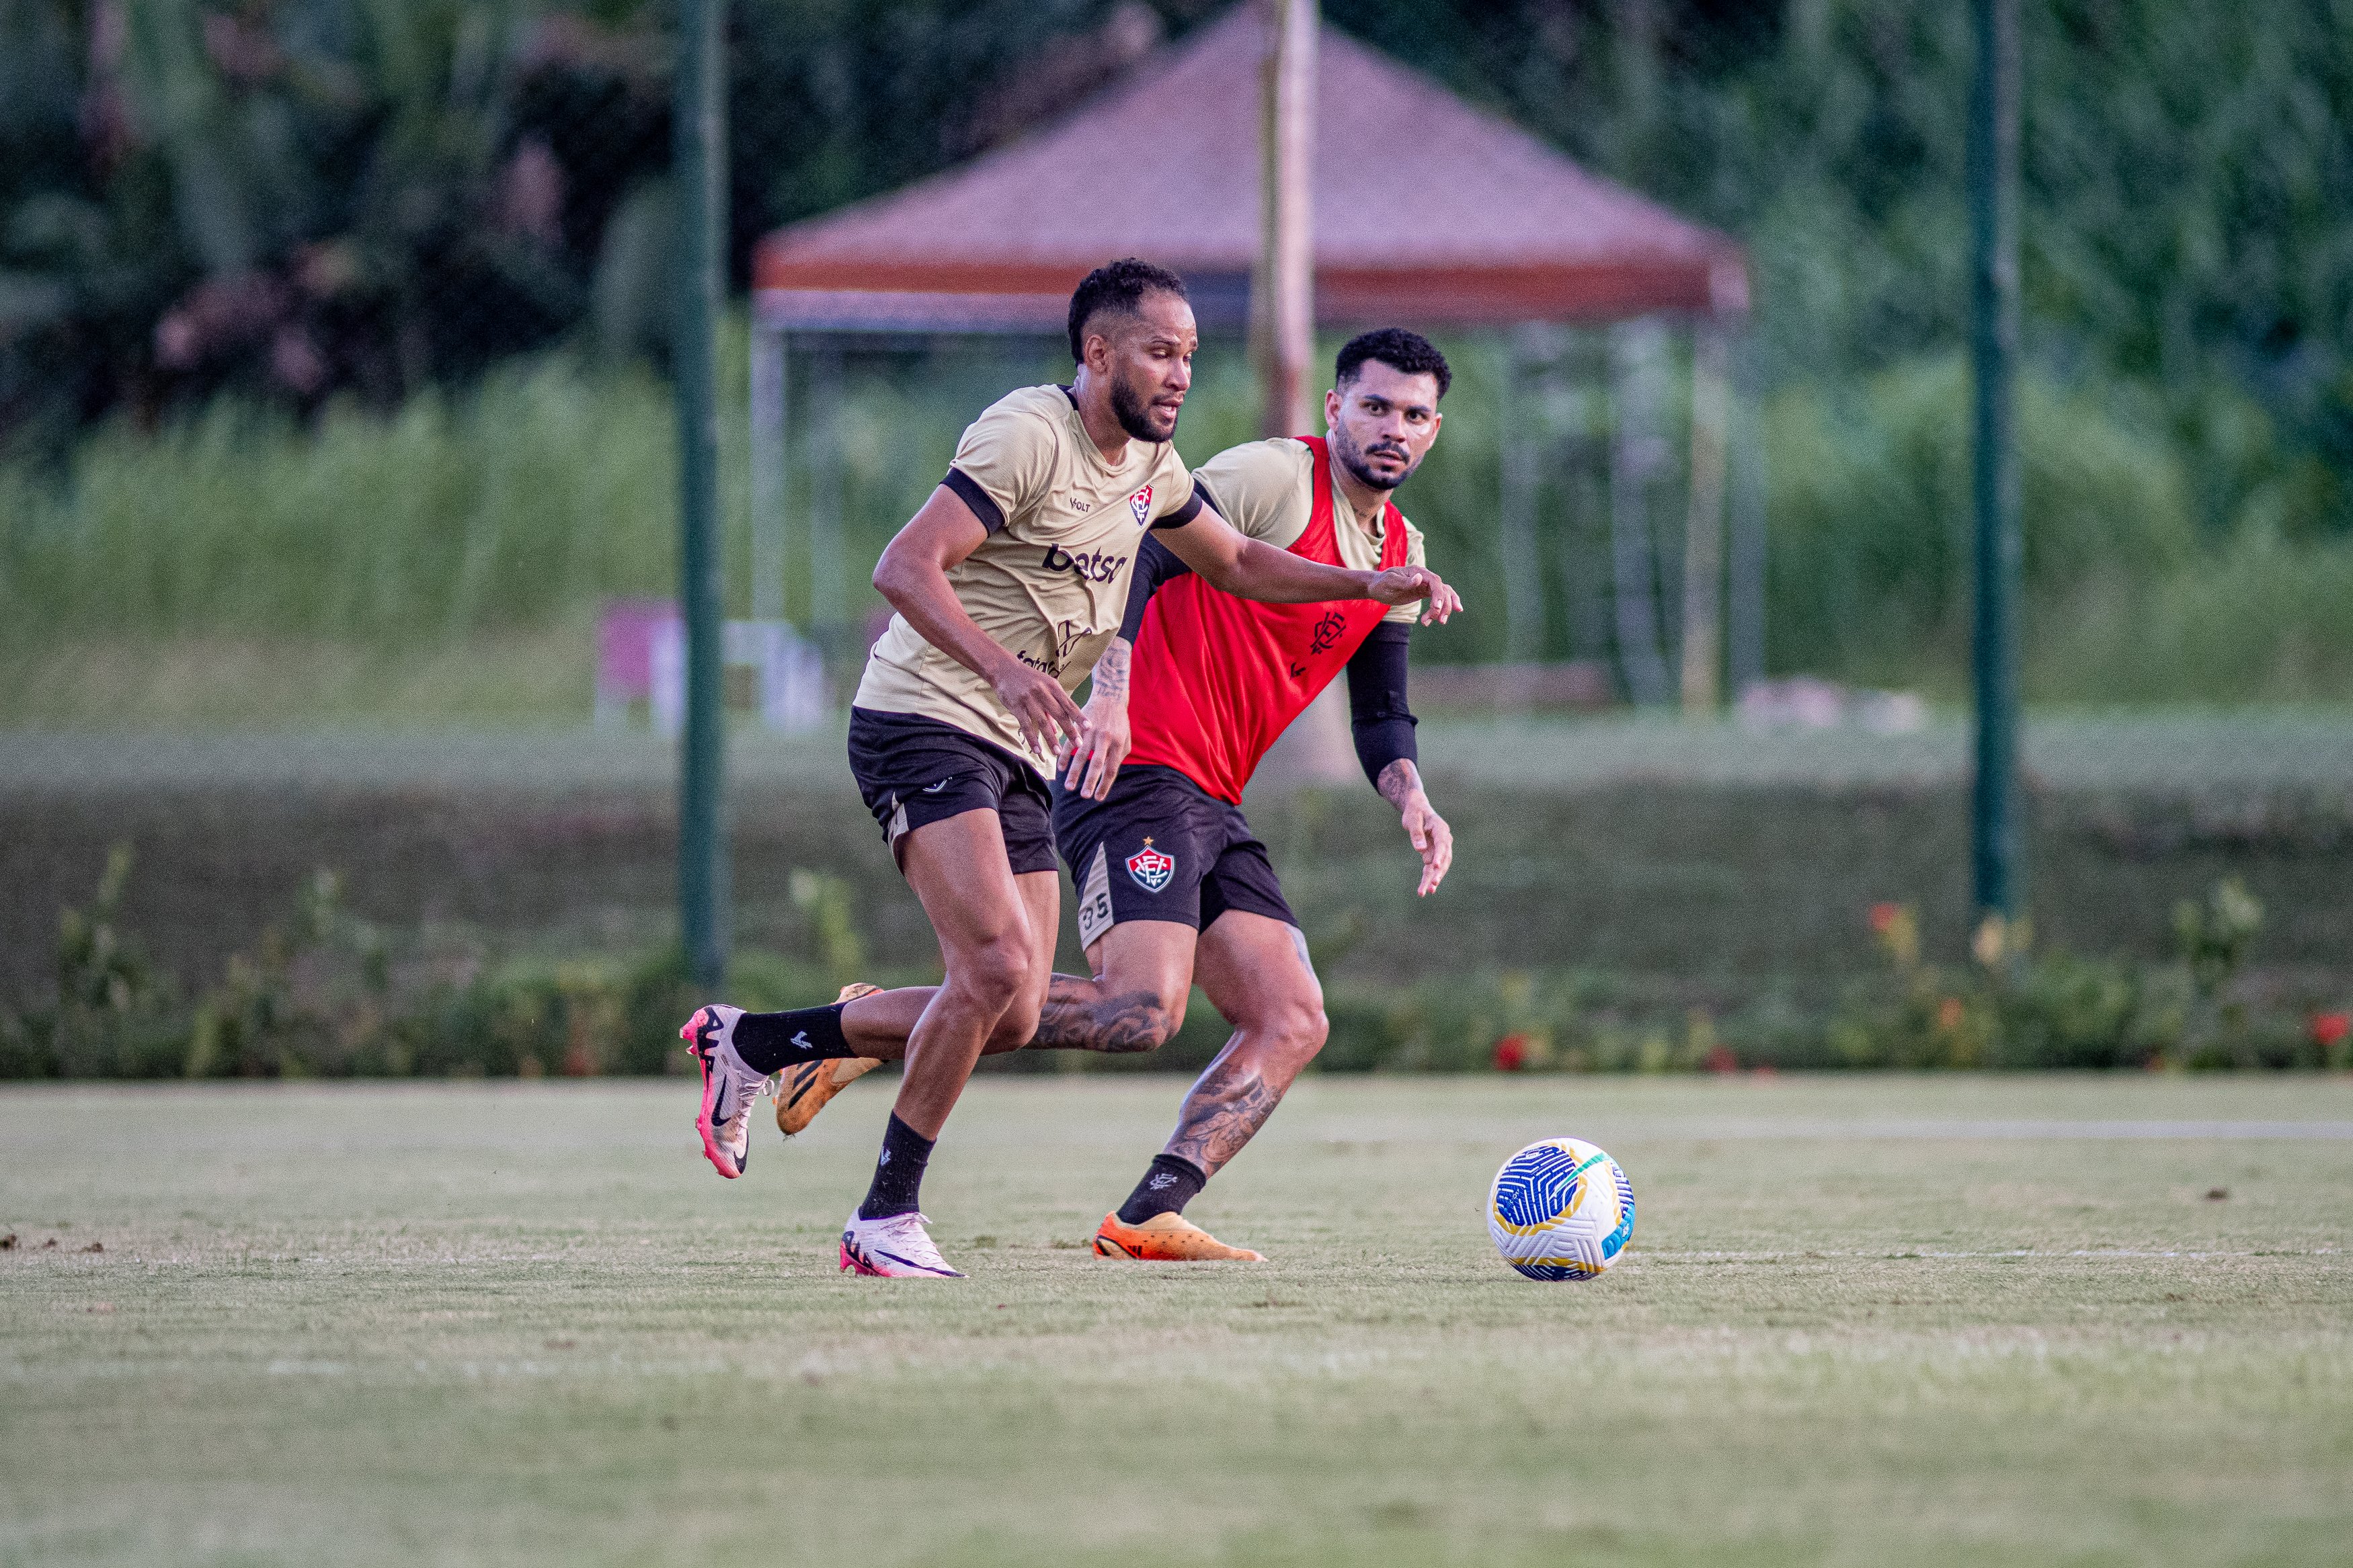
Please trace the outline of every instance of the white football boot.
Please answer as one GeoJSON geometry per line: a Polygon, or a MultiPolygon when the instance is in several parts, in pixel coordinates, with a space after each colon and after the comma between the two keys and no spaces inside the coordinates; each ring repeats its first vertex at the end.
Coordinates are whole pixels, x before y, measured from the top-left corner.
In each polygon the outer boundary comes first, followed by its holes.
{"type": "Polygon", "coordinates": [[[853,1215],[847,1224],[841,1238],[840,1267],[843,1271],[874,1277],[963,1279],[967,1277],[947,1265],[926,1231],[927,1217],[913,1212],[869,1220],[853,1215]]]}
{"type": "Polygon", "coordinates": [[[720,1174],[731,1180],[741,1176],[748,1162],[749,1117],[766,1078],[747,1066],[734,1048],[732,1033],[744,1010],[725,1005],[711,1005],[699,1008],[680,1032],[702,1071],[702,1092],[696,1123],[707,1157],[720,1174]]]}

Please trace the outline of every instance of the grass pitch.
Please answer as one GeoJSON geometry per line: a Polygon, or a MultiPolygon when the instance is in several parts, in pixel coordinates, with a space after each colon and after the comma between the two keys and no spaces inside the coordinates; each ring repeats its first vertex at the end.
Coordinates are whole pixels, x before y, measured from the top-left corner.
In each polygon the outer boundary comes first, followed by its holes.
{"type": "Polygon", "coordinates": [[[699,1158],[685,1083],[246,1089],[16,1089],[1,1096],[0,1401],[0,1563],[2342,1563],[2353,1528],[2353,1081],[1841,1079],[1726,1082],[1552,1080],[1308,1080],[1193,1214],[1269,1264],[1195,1268],[1096,1262],[1080,1246],[1157,1146],[1179,1090],[1176,1080],[991,1080],[974,1085],[935,1160],[926,1202],[965,1284],[854,1281],[833,1272],[833,1235],[862,1187],[888,1089],[861,1084],[790,1150],[763,1136],[745,1180],[723,1184],[699,1158]],[[1641,1205],[1633,1250],[1597,1284],[1538,1286],[1502,1269],[1479,1219],[1485,1182],[1511,1149],[1556,1131],[1597,1139],[1628,1166],[1641,1205]]]}

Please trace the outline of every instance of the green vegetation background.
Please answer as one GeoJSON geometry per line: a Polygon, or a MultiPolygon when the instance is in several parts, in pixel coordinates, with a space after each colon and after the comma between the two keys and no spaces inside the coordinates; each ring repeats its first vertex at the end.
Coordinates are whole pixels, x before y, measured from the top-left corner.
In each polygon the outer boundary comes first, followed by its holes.
{"type": "MultiPolygon", "coordinates": [[[[589,626],[599,596],[670,587],[671,439],[655,310],[632,323],[614,246],[552,300],[520,358],[489,333],[438,382],[292,397],[257,353],[174,381],[151,363],[157,318],[226,268],[290,267],[317,244],[396,269],[417,259],[349,198],[398,174],[406,190],[460,195],[495,175],[522,110],[500,100],[541,13],[571,12],[638,100],[659,100],[659,14],[631,5],[357,8],[307,0],[236,13],[282,53],[275,75],[222,46],[231,8],[170,0],[134,5],[126,143],[103,163],[81,142],[80,8],[49,0],[0,0],[0,718],[20,722],[337,717],[577,719],[585,710],[589,626]],[[63,332],[106,370],[47,384],[30,372],[63,332]],[[340,166],[274,133],[334,111],[340,166]]],[[[2353,377],[2345,358],[2353,294],[2353,26],[2323,0],[2028,4],[2026,481],[2030,695],[2062,700],[2337,700],[2352,673],[2353,377]]],[[[1966,604],[1961,151],[1968,49],[1961,9],[1826,0],[1750,8],[1333,0],[1329,20],[1749,246],[1759,302],[1750,353],[1768,483],[1770,667],[1957,693],[1966,604]]],[[[1083,1],[844,6],[774,2],[736,6],[736,238],[928,173],[1065,107],[1139,39],[1182,34],[1224,8],[1180,0],[1145,9],[1083,1]]],[[[962,422],[1005,384],[1058,374],[1041,349],[854,363],[843,419],[849,581],[938,475],[962,422]]],[[[1461,338],[1452,428],[1407,498],[1448,570],[1492,585],[1498,347],[1461,338]]],[[[1247,432],[1250,395],[1234,345],[1211,344],[1181,443],[1195,459],[1247,432]]],[[[1420,640],[1419,658],[1452,662],[1497,655],[1502,616],[1490,611],[1420,640]]],[[[736,595],[744,599],[743,450],[727,453],[736,595]]],[[[871,602],[860,585],[833,617],[855,625],[871,602]]]]}

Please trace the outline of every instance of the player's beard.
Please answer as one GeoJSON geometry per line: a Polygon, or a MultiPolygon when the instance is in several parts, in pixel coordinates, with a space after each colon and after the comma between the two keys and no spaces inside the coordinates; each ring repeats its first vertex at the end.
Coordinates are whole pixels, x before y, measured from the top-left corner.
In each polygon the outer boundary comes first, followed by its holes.
{"type": "Polygon", "coordinates": [[[1380,442],[1376,449],[1387,454],[1393,453],[1405,460],[1405,468],[1392,479],[1383,479],[1371,469],[1366,450],[1358,447],[1345,428],[1335,428],[1332,442],[1334,455],[1351,476],[1368,489],[1378,491],[1394,490],[1418,468],[1419,459],[1413,457],[1401,444],[1380,442]]]}
{"type": "Polygon", "coordinates": [[[1175,420],[1171,419],[1167,431],[1156,429],[1150,421],[1151,401],[1124,377],[1114,373],[1110,384],[1110,405],[1116,419],[1130,438],[1149,443],[1166,442],[1173,437],[1175,420]]]}

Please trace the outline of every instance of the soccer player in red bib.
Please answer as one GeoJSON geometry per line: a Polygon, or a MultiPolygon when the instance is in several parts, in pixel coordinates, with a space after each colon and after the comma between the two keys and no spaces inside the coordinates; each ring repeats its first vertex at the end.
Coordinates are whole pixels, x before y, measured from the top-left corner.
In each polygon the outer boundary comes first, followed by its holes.
{"type": "MultiPolygon", "coordinates": [[[[1272,742],[1345,668],[1358,757],[1422,858],[1419,893],[1433,892],[1451,864],[1451,834],[1422,790],[1406,687],[1408,637],[1415,618],[1443,621],[1461,601],[1442,589],[1424,607],[1358,600],[1298,605],[1253,603],[1211,586],[1155,540],[1139,553],[1122,628],[1095,668],[1084,745],[1063,748],[1051,815],[1057,844],[1080,889],[1079,924],[1094,980],[1053,975],[1029,1048],[1153,1049],[1176,1032],[1196,979],[1236,1032],[1188,1093],[1176,1130],[1127,1202],[1099,1226],[1093,1247],[1102,1257],[1171,1260],[1257,1260],[1258,1253],[1224,1245],[1183,1217],[1184,1206],[1253,1134],[1326,1037],[1320,984],[1269,858],[1238,806],[1243,789],[1272,742]]],[[[1424,566],[1421,538],[1389,500],[1436,439],[1450,371],[1440,353],[1416,333],[1392,329],[1362,334],[1342,349],[1326,404],[1328,436],[1259,441],[1223,452],[1195,472],[1200,490],[1240,533],[1318,563],[1366,572],[1424,566]]],[[[920,1012],[923,992],[875,994],[857,1005],[859,1058],[786,1068],[776,1095],[779,1127],[795,1133],[845,1084],[902,1050],[892,1037],[920,1012]]]]}
{"type": "MultiPolygon", "coordinates": [[[[1128,615],[1091,695],[1092,755],[1072,755],[1056,786],[1057,845],[1079,888],[1079,924],[1100,998],[1058,997],[1057,1015],[1084,1008],[1083,1026],[1058,1015],[1040,1035],[1142,1033],[1156,1045],[1176,1030],[1196,981],[1235,1032],[1189,1091],[1171,1136],[1124,1205],[1103,1219],[1092,1244],[1102,1257],[1167,1260],[1256,1259],[1257,1253],[1225,1245],[1183,1217],[1184,1207],[1256,1131],[1326,1037],[1321,986],[1268,856],[1239,808],[1243,790],[1273,741],[1345,669],[1356,752],[1369,779],[1392,805],[1422,863],[1418,892],[1433,892],[1451,864],[1451,834],[1423,790],[1406,686],[1408,639],[1421,605],[1398,613],[1370,600],[1301,605],[1250,603],[1213,588],[1166,552],[1145,548],[1130,592],[1128,615]]],[[[1327,436],[1256,442],[1219,454],[1195,474],[1231,525],[1250,537],[1328,564],[1370,569],[1424,564],[1422,540],[1390,499],[1435,441],[1451,373],[1440,351],[1416,333],[1391,328],[1357,336],[1341,350],[1326,403],[1327,436]]]]}

